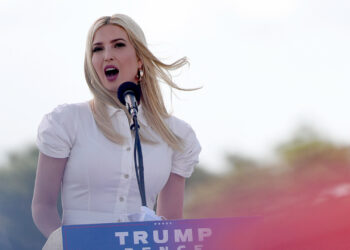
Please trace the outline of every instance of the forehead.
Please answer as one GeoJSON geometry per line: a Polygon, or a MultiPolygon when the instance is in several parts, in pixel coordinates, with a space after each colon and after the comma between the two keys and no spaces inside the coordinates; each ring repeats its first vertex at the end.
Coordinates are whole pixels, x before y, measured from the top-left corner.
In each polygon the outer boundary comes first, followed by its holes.
{"type": "Polygon", "coordinates": [[[127,41],[129,40],[128,37],[128,36],[124,29],[119,26],[110,24],[106,25],[104,25],[98,29],[97,30],[95,33],[93,41],[93,43],[102,43],[109,42],[113,40],[121,38],[127,41]]]}

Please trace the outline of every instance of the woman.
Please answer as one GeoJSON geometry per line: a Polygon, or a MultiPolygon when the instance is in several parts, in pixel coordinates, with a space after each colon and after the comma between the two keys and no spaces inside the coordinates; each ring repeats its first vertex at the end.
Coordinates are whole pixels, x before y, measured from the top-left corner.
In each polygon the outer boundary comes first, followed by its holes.
{"type": "Polygon", "coordinates": [[[191,175],[194,166],[198,161],[200,146],[191,127],[184,122],[168,114],[163,102],[158,79],[163,81],[173,88],[180,89],[171,79],[168,70],[176,69],[186,64],[187,60],[183,58],[169,65],[161,62],[148,50],[143,32],[133,20],[125,15],[118,14],[110,17],[102,17],[93,24],[88,34],[84,64],[86,81],[95,98],[89,102],[58,106],[54,111],[46,115],[39,126],[37,144],[40,151],[32,207],[33,219],[39,230],[47,237],[63,224],[80,224],[103,223],[130,221],[130,214],[140,213],[140,196],[135,174],[133,158],[133,140],[130,128],[130,117],[124,106],[118,101],[116,93],[122,82],[131,81],[140,85],[142,92],[138,115],[144,160],[147,206],[152,209],[157,199],[156,214],[169,219],[182,219],[185,179],[191,175]],[[61,222],[57,209],[57,198],[61,188],[61,193],[63,213],[61,222]]]}

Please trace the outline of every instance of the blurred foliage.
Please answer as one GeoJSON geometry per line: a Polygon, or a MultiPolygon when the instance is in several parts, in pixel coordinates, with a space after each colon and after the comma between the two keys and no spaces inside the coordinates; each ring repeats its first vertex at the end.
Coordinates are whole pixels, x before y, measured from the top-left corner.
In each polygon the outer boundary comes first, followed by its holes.
{"type": "Polygon", "coordinates": [[[33,193],[38,153],[37,149],[33,146],[31,146],[24,151],[13,153],[10,154],[7,162],[0,169],[0,249],[12,249],[16,250],[33,249],[41,249],[45,239],[36,228],[33,222],[31,214],[31,202],[33,193]]]}
{"type": "Polygon", "coordinates": [[[226,161],[230,166],[236,174],[240,174],[255,170],[258,166],[258,163],[254,160],[251,158],[237,154],[238,153],[232,154],[228,153],[226,156],[226,161]]]}
{"type": "Polygon", "coordinates": [[[292,138],[286,142],[282,143],[277,147],[276,151],[282,160],[288,164],[298,167],[299,166],[304,166],[305,164],[309,164],[316,161],[347,161],[349,158],[349,148],[345,146],[337,145],[328,139],[324,138],[318,134],[315,130],[307,126],[302,126],[297,130],[292,138]]]}
{"type": "MultiPolygon", "coordinates": [[[[185,211],[186,217],[191,218],[224,217],[262,215],[282,213],[288,211],[292,208],[299,208],[305,205],[315,206],[320,199],[324,200],[323,195],[334,192],[329,190],[340,185],[350,184],[350,150],[349,146],[336,143],[320,135],[310,127],[303,126],[298,129],[289,139],[281,143],[277,148],[276,153],[279,158],[273,163],[259,160],[238,154],[227,153],[226,158],[227,162],[232,170],[220,176],[215,176],[215,180],[210,185],[204,184],[197,187],[191,194],[191,200],[186,204],[185,211]]],[[[327,199],[333,198],[328,195],[327,199]]]]}
{"type": "Polygon", "coordinates": [[[194,188],[199,185],[202,185],[207,183],[213,180],[214,179],[218,178],[218,176],[205,170],[205,168],[201,166],[196,166],[198,167],[195,167],[194,171],[191,176],[191,178],[186,179],[186,190],[194,188]]]}

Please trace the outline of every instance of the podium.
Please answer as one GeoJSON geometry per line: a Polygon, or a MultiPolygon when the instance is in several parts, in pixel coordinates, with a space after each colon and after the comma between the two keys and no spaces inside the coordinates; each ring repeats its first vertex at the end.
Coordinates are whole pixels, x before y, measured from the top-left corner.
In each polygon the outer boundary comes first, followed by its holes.
{"type": "MultiPolygon", "coordinates": [[[[194,250],[207,249],[211,250],[215,249],[228,250],[236,249],[232,236],[238,234],[242,228],[246,228],[254,224],[260,218],[254,217],[236,217],[238,218],[197,219],[175,220],[152,221],[138,222],[96,224],[78,225],[67,225],[62,227],[62,241],[64,250],[114,250],[118,249],[127,250],[172,250],[189,249],[194,250]]],[[[55,250],[60,248],[51,248],[55,250]]]]}

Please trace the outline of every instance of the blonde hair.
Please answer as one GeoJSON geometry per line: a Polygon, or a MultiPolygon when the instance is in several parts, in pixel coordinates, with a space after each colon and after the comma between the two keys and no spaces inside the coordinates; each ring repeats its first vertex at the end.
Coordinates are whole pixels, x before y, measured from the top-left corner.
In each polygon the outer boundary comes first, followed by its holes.
{"type": "MultiPolygon", "coordinates": [[[[140,84],[142,93],[141,100],[145,118],[150,127],[157,133],[158,133],[167,144],[174,149],[181,150],[182,140],[174,134],[165,123],[164,119],[170,116],[165,107],[159,84],[160,79],[172,88],[180,90],[194,90],[192,89],[182,89],[173,82],[169,71],[177,69],[188,63],[186,56],[170,64],[163,63],[151,53],[147,46],[145,37],[143,32],[136,22],[126,15],[120,14],[102,17],[95,21],[88,33],[85,55],[84,65],[85,77],[88,85],[94,96],[93,100],[90,104],[92,108],[93,115],[98,127],[108,139],[118,144],[123,144],[125,138],[116,131],[115,131],[107,111],[106,105],[110,105],[114,107],[126,110],[115,95],[111,93],[102,85],[92,64],[92,45],[95,33],[100,27],[108,24],[117,25],[125,30],[131,43],[135,49],[137,57],[142,61],[144,74],[140,84]]],[[[141,129],[141,138],[147,142],[151,142],[151,140],[147,140],[141,129]]],[[[129,116],[130,119],[128,112],[125,113],[129,116]]]]}

